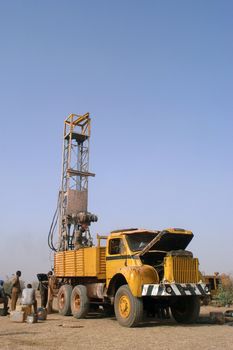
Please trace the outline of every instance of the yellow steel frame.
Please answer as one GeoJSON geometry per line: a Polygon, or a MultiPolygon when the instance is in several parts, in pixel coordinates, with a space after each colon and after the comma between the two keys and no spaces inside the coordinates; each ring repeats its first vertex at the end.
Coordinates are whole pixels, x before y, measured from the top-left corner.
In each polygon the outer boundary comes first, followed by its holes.
{"type": "Polygon", "coordinates": [[[73,132],[74,130],[74,128],[79,127],[81,128],[81,134],[88,136],[90,136],[91,128],[91,124],[90,126],[91,120],[89,114],[90,113],[87,113],[83,115],[71,114],[70,114],[64,122],[65,125],[64,130],[64,136],[66,136],[68,132],[73,132]]]}

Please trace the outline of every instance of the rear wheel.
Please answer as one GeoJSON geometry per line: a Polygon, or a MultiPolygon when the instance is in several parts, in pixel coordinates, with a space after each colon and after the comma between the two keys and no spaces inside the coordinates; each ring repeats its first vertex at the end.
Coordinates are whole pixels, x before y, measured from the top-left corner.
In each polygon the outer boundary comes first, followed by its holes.
{"type": "Polygon", "coordinates": [[[187,296],[183,297],[179,297],[179,298],[176,303],[171,306],[171,311],[174,318],[178,323],[194,323],[197,321],[200,311],[200,301],[199,297],[195,296],[187,296]]]}
{"type": "Polygon", "coordinates": [[[68,316],[71,315],[71,309],[70,304],[71,300],[72,286],[70,285],[64,285],[60,287],[57,298],[58,306],[58,310],[60,314],[64,316],[68,316]]]}
{"type": "Polygon", "coordinates": [[[76,285],[72,292],[71,299],[71,310],[74,317],[78,319],[85,318],[89,310],[90,305],[88,296],[87,295],[87,290],[85,286],[81,285],[76,285]]]}
{"type": "Polygon", "coordinates": [[[142,298],[138,298],[133,296],[128,286],[129,285],[122,285],[117,291],[114,302],[115,315],[120,325],[127,327],[133,327],[137,326],[140,321],[142,320],[143,314],[143,303],[142,298]]]}

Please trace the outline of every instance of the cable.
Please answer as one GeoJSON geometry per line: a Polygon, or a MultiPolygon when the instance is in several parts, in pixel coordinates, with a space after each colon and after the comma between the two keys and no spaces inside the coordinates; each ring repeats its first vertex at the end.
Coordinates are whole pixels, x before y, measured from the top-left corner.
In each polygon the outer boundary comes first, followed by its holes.
{"type": "Polygon", "coordinates": [[[60,191],[58,197],[57,205],[50,227],[48,237],[48,245],[50,249],[56,252],[57,250],[54,246],[53,241],[55,229],[56,229],[58,220],[58,211],[60,204],[60,191]]]}

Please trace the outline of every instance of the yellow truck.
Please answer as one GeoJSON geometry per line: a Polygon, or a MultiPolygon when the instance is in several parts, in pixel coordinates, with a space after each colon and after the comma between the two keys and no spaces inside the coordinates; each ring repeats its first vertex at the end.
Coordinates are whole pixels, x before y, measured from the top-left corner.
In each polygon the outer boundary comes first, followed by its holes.
{"type": "Polygon", "coordinates": [[[219,289],[220,288],[222,284],[222,280],[221,277],[217,271],[214,275],[204,275],[204,280],[209,289],[210,293],[210,294],[202,299],[203,305],[207,305],[217,296],[219,289]]]}
{"type": "Polygon", "coordinates": [[[193,237],[193,232],[182,229],[171,228],[160,231],[155,231],[135,228],[112,231],[109,236],[97,236],[98,242],[96,246],[88,247],[80,247],[76,249],[57,251],[54,255],[54,273],[59,287],[58,296],[58,305],[59,313],[63,315],[73,315],[76,319],[84,318],[93,306],[109,309],[114,308],[115,315],[120,325],[127,327],[135,327],[142,321],[144,312],[163,315],[170,310],[175,320],[181,323],[192,323],[196,321],[199,315],[200,307],[200,299],[210,294],[209,290],[198,268],[199,264],[198,259],[194,257],[191,252],[185,250],[193,237]]]}

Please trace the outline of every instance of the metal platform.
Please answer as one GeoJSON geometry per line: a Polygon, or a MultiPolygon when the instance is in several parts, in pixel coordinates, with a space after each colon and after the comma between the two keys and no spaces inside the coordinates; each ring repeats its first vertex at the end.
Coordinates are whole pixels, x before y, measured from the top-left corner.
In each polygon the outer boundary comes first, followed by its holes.
{"type": "Polygon", "coordinates": [[[74,132],[70,132],[66,134],[64,138],[67,140],[69,140],[71,137],[71,140],[75,140],[79,143],[82,143],[87,140],[89,136],[88,135],[84,135],[79,133],[74,132]]]}

